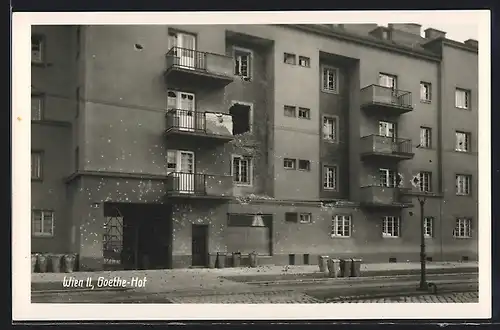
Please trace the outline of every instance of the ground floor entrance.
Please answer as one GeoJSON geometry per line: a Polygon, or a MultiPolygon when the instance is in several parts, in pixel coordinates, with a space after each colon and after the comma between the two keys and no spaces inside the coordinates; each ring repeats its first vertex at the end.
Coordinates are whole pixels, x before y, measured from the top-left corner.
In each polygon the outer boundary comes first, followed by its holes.
{"type": "Polygon", "coordinates": [[[105,221],[103,235],[103,269],[124,269],[128,270],[141,269],[158,269],[171,268],[171,227],[170,214],[168,206],[160,204],[104,203],[104,210],[105,221]]]}
{"type": "Polygon", "coordinates": [[[204,225],[192,224],[192,267],[207,267],[209,262],[209,252],[208,248],[209,232],[209,225],[204,225]]]}

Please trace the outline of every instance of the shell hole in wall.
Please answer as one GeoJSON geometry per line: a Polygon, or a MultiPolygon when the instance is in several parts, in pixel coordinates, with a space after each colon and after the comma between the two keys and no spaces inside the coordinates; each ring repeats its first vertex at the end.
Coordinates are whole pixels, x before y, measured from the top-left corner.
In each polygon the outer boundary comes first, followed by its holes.
{"type": "Polygon", "coordinates": [[[397,262],[397,258],[393,257],[390,257],[389,259],[389,263],[396,263],[397,262]]]}
{"type": "Polygon", "coordinates": [[[143,51],[143,46],[141,44],[137,44],[137,42],[134,46],[135,50],[141,51],[142,49],[143,51]]]}
{"type": "Polygon", "coordinates": [[[231,107],[229,111],[232,116],[233,120],[233,135],[243,134],[244,133],[250,131],[250,116],[251,106],[237,103],[231,107]]]}

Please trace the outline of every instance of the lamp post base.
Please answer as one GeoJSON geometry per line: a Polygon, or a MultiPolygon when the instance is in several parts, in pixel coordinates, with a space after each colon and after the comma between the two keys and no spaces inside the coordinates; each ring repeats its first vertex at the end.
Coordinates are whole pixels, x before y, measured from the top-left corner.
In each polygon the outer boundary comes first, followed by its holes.
{"type": "Polygon", "coordinates": [[[428,291],[428,284],[425,282],[421,283],[423,282],[421,282],[418,287],[417,290],[420,291],[428,291]]]}

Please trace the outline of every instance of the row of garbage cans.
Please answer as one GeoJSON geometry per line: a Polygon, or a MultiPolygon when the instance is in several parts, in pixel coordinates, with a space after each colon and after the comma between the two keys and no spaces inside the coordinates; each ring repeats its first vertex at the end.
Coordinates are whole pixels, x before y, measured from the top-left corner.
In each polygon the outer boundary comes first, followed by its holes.
{"type": "Polygon", "coordinates": [[[361,276],[361,269],[362,259],[356,258],[339,259],[329,258],[329,256],[319,256],[318,260],[319,266],[320,271],[324,273],[328,272],[329,277],[357,277],[361,276]]]}
{"type": "MultiPolygon", "coordinates": [[[[225,268],[228,263],[228,254],[223,252],[217,252],[217,254],[215,264],[215,268],[225,268]]],[[[235,252],[230,255],[230,266],[233,267],[240,267],[241,265],[241,261],[242,257],[240,252],[235,252]]],[[[249,262],[249,266],[254,268],[257,267],[257,252],[253,252],[248,254],[249,262]]]]}
{"type": "Polygon", "coordinates": [[[75,271],[76,259],[76,255],[72,254],[47,254],[37,253],[31,255],[31,270],[33,274],[35,272],[42,273],[50,272],[55,273],[65,272],[69,273],[75,271]]]}

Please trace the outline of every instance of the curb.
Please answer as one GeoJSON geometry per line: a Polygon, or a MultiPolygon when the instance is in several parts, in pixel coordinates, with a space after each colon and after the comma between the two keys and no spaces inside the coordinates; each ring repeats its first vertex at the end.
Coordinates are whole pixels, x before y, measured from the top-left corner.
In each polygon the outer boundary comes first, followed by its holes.
{"type": "MultiPolygon", "coordinates": [[[[323,281],[333,279],[326,273],[317,272],[313,273],[280,274],[237,275],[231,276],[218,276],[221,278],[236,282],[248,284],[274,284],[283,281],[294,281],[298,282],[313,281],[323,281]]],[[[395,276],[414,276],[420,274],[420,269],[406,269],[408,270],[366,271],[361,273],[361,276],[357,277],[349,277],[349,279],[360,278],[379,278],[395,276]]],[[[455,268],[431,268],[426,270],[427,275],[446,274],[456,274],[460,273],[464,274],[479,273],[479,267],[457,267],[455,268]]]]}

